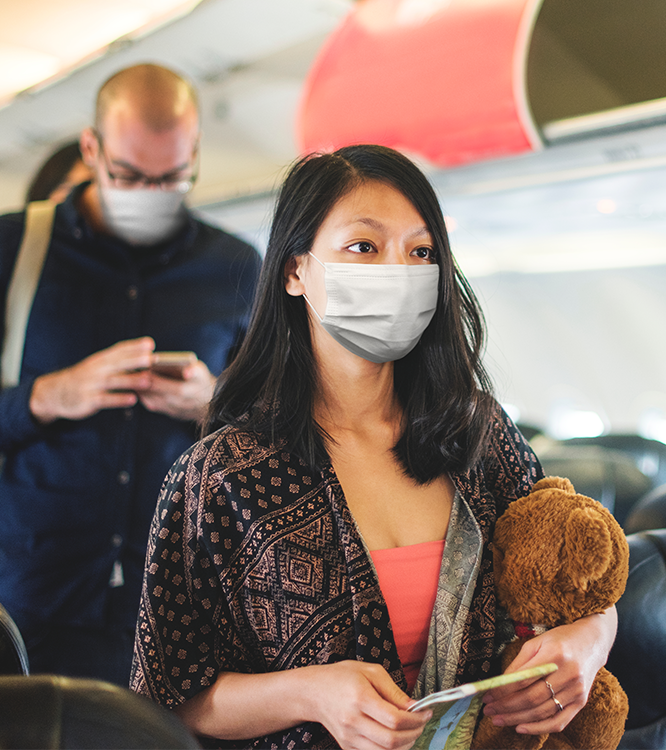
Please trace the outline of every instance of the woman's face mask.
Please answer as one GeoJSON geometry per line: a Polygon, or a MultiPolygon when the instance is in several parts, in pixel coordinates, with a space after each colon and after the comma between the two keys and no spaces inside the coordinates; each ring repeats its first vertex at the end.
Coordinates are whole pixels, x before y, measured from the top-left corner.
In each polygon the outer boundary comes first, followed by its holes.
{"type": "Polygon", "coordinates": [[[287,276],[287,293],[294,295],[303,295],[321,327],[337,342],[356,355],[378,364],[402,358],[416,346],[434,314],[438,301],[439,267],[434,261],[433,240],[420,213],[402,193],[390,185],[377,181],[368,181],[349,192],[335,204],[319,228],[309,255],[297,261],[295,273],[287,276]]]}
{"type": "Polygon", "coordinates": [[[381,363],[402,358],[414,348],[434,315],[438,296],[439,267],[435,265],[401,265],[346,263],[323,263],[312,256],[324,269],[327,302],[324,317],[320,317],[305,294],[306,300],[324,329],[339,343],[353,353],[372,362],[381,363]]]}

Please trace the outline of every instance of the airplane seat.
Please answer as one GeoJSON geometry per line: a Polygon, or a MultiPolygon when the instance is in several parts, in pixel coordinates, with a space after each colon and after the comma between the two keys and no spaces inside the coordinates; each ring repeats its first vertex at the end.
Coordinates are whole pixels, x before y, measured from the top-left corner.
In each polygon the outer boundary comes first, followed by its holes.
{"type": "Polygon", "coordinates": [[[29,662],[26,647],[20,632],[17,626],[5,608],[0,605],[0,675],[29,675],[29,662]]]}
{"type": "Polygon", "coordinates": [[[530,442],[538,456],[546,475],[566,477],[570,479],[578,493],[588,496],[600,502],[613,513],[617,521],[624,527],[625,520],[632,507],[654,486],[651,478],[642,471],[630,453],[622,449],[594,443],[575,440],[558,441],[537,436],[530,442]]]}
{"type": "Polygon", "coordinates": [[[618,633],[606,666],[618,679],[628,696],[629,710],[625,733],[618,747],[630,750],[666,748],[666,528],[627,536],[630,550],[629,575],[626,590],[617,605],[618,619],[618,633]]]}
{"type": "Polygon", "coordinates": [[[625,522],[625,532],[629,534],[656,529],[662,529],[666,528],[666,483],[655,488],[644,496],[632,509],[625,522]]]}
{"type": "Polygon", "coordinates": [[[113,748],[128,750],[133,749],[189,750],[201,747],[173,713],[128,689],[100,681],[51,675],[12,676],[0,676],[0,704],[2,708],[2,720],[0,724],[0,747],[21,750],[32,748],[56,749],[65,748],[69,750],[113,748]]]}
{"type": "Polygon", "coordinates": [[[612,433],[590,438],[573,438],[566,441],[570,445],[596,445],[607,449],[621,451],[632,458],[635,464],[651,482],[651,489],[666,482],[666,445],[658,440],[643,437],[637,434],[612,433]]]}

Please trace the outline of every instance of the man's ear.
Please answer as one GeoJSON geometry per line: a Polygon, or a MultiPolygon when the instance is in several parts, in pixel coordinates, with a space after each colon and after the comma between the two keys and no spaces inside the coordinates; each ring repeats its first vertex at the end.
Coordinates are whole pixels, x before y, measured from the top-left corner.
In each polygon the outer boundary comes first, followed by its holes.
{"type": "Polygon", "coordinates": [[[305,288],[302,277],[303,265],[305,261],[306,255],[289,258],[285,265],[284,272],[285,288],[288,294],[292,296],[302,296],[305,292],[305,288]]]}
{"type": "Polygon", "coordinates": [[[83,130],[80,136],[80,148],[83,160],[86,165],[92,169],[95,169],[99,147],[99,142],[93,129],[89,127],[83,130]]]}

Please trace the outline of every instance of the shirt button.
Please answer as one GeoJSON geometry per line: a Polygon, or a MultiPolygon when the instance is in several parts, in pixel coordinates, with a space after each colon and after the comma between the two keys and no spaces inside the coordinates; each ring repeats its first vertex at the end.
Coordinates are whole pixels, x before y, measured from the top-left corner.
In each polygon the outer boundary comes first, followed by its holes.
{"type": "Polygon", "coordinates": [[[82,230],[78,227],[77,227],[73,230],[73,234],[76,239],[81,239],[82,235],[82,230]]]}
{"type": "Polygon", "coordinates": [[[132,300],[136,300],[138,296],[138,288],[135,286],[131,286],[127,288],[126,293],[128,299],[132,300]]]}
{"type": "Polygon", "coordinates": [[[130,476],[129,472],[125,471],[121,471],[117,476],[117,480],[119,484],[124,485],[128,484],[130,480],[130,476]]]}
{"type": "Polygon", "coordinates": [[[117,548],[121,546],[123,542],[123,537],[119,534],[115,533],[111,538],[111,542],[113,546],[117,548]]]}
{"type": "Polygon", "coordinates": [[[130,421],[133,419],[134,413],[133,409],[129,408],[124,410],[124,417],[126,421],[130,421]]]}

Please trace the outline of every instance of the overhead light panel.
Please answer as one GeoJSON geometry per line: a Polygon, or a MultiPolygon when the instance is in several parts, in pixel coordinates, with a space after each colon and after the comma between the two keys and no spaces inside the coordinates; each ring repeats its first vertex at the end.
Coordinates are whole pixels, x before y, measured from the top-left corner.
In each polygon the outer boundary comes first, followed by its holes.
{"type": "Polygon", "coordinates": [[[60,59],[53,55],[20,46],[0,43],[0,102],[7,100],[15,94],[57,74],[61,64],[60,59]]]}
{"type": "Polygon", "coordinates": [[[23,0],[3,10],[3,23],[0,29],[0,107],[8,104],[16,94],[37,85],[55,80],[83,63],[101,54],[118,39],[138,37],[169,21],[186,14],[201,0],[74,0],[23,0]]]}

